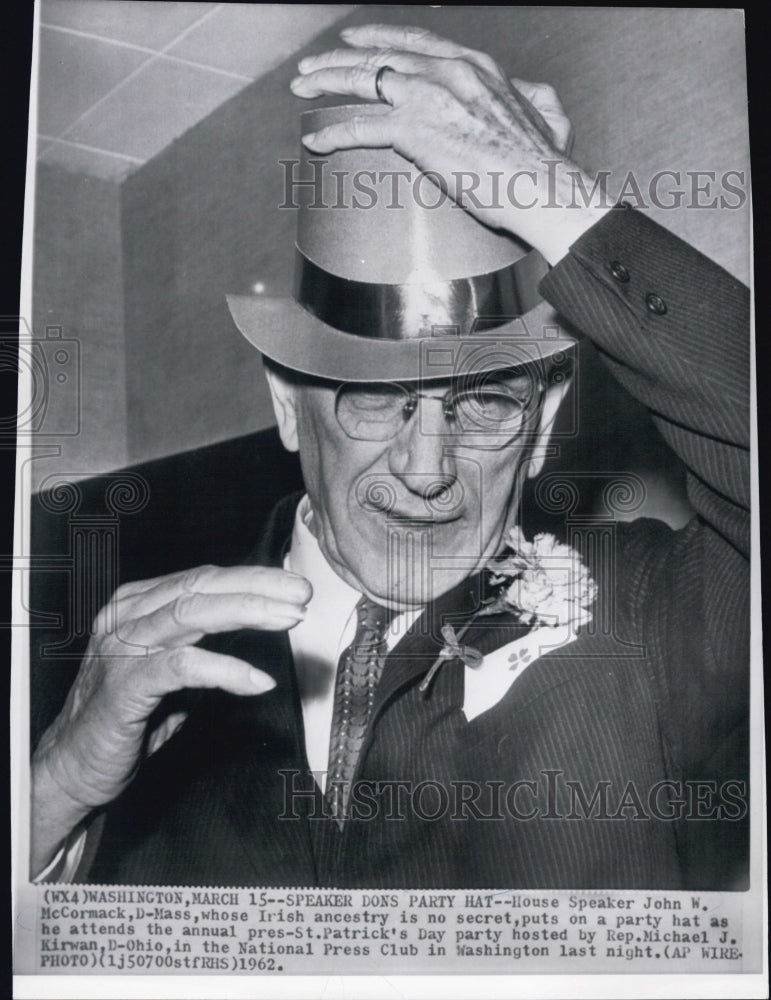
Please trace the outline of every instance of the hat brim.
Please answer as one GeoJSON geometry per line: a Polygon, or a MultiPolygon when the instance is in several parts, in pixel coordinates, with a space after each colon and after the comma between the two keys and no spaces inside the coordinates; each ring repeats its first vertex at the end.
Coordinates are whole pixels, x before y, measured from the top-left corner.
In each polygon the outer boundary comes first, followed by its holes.
{"type": "Polygon", "coordinates": [[[466,336],[443,336],[397,340],[369,338],[339,331],[314,316],[292,299],[228,295],[227,302],[236,327],[250,343],[271,360],[300,373],[332,380],[367,382],[380,381],[404,381],[445,378],[504,369],[535,362],[570,349],[578,342],[560,326],[554,309],[545,300],[524,315],[493,329],[466,336]]]}

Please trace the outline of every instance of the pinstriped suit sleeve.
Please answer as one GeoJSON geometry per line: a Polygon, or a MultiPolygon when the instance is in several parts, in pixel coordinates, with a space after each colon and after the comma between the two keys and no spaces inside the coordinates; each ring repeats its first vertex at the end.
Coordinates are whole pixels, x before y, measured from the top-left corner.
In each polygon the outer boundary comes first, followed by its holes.
{"type": "Polygon", "coordinates": [[[633,544],[626,553],[626,592],[617,596],[662,669],[664,724],[673,756],[688,776],[731,777],[746,775],[749,643],[749,350],[749,290],[713,262],[639,212],[621,206],[608,214],[573,245],[568,254],[541,282],[541,293],[566,320],[593,341],[606,365],[630,394],[645,404],[662,435],[687,466],[689,498],[698,516],[679,532],[653,532],[629,526],[633,544]]]}
{"type": "Polygon", "coordinates": [[[749,548],[749,290],[712,261],[638,211],[620,206],[609,213],[572,246],[569,253],[541,282],[541,294],[579,331],[591,339],[619,383],[648,407],[660,432],[689,469],[689,499],[704,521],[746,556],[749,548]],[[650,295],[659,296],[667,308],[663,314],[652,311],[645,300],[650,295]],[[625,267],[628,281],[617,280],[611,269],[615,263],[625,267]]]}

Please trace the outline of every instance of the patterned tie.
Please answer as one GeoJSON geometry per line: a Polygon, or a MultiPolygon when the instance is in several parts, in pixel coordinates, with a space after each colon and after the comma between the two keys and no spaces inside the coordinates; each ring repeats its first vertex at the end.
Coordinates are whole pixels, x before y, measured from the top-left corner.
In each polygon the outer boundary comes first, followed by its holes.
{"type": "Polygon", "coordinates": [[[337,670],[325,797],[327,810],[341,828],[345,819],[352,781],[371,715],[375,692],[382,673],[386,654],[385,633],[395,613],[363,596],[357,604],[357,628],[353,642],[341,655],[337,670]]]}

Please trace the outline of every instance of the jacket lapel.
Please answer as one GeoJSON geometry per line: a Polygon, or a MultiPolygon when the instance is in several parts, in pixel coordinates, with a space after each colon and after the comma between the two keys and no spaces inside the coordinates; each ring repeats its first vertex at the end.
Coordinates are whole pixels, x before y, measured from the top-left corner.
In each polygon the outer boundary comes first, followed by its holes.
{"type": "Polygon", "coordinates": [[[376,692],[373,707],[373,721],[399,690],[429,670],[444,645],[444,639],[441,633],[442,626],[450,624],[457,632],[472,620],[480,606],[480,576],[476,575],[463,581],[449,592],[430,604],[418,618],[386,658],[385,668],[376,692]]]}
{"type": "Polygon", "coordinates": [[[444,625],[451,625],[460,639],[460,644],[473,647],[484,655],[528,632],[530,628],[519,623],[514,614],[480,615],[486,596],[484,575],[478,573],[464,581],[429,605],[387,657],[385,669],[375,697],[373,712],[374,717],[400,689],[428,671],[436,660],[445,644],[441,630],[444,625]]]}

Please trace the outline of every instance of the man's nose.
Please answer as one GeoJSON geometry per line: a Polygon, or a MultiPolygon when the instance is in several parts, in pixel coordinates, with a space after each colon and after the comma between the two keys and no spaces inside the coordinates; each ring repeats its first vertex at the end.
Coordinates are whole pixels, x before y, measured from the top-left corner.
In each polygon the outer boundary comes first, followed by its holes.
{"type": "Polygon", "coordinates": [[[441,400],[437,398],[420,399],[416,411],[393,441],[389,450],[389,467],[391,472],[401,480],[408,490],[428,500],[438,496],[451,487],[457,478],[457,469],[454,456],[447,446],[447,429],[441,400]]]}

